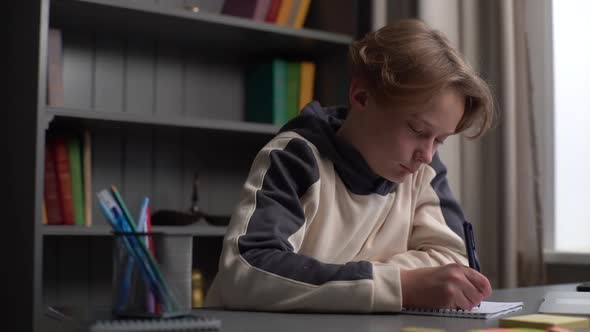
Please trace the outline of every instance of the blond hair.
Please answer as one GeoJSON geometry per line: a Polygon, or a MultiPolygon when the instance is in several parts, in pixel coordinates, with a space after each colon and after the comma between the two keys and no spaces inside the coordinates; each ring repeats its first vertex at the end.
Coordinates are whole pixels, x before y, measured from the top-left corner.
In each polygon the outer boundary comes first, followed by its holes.
{"type": "Polygon", "coordinates": [[[492,126],[495,116],[492,94],[488,85],[450,44],[449,40],[440,32],[431,28],[418,19],[404,19],[373,32],[368,33],[365,37],[352,43],[349,54],[352,77],[363,80],[367,84],[369,92],[381,104],[389,103],[398,106],[416,105],[426,102],[444,89],[450,87],[454,88],[465,96],[465,112],[456,129],[457,133],[475,127],[475,134],[468,136],[472,138],[480,137],[492,126]]]}

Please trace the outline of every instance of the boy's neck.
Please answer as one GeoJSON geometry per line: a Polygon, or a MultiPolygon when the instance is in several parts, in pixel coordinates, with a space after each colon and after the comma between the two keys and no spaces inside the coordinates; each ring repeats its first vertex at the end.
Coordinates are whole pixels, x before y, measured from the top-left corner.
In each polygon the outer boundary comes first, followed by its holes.
{"type": "Polygon", "coordinates": [[[336,135],[349,144],[355,148],[359,152],[363,151],[360,143],[362,135],[361,136],[360,129],[361,127],[359,119],[354,119],[353,112],[349,112],[348,116],[346,117],[341,126],[336,133],[336,135]]]}

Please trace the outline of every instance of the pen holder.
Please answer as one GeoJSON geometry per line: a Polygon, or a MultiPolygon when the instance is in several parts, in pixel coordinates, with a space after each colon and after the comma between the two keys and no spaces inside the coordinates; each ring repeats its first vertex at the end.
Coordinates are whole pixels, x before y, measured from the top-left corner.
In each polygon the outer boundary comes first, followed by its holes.
{"type": "Polygon", "coordinates": [[[113,280],[112,309],[114,315],[120,317],[134,317],[161,318],[181,316],[189,313],[191,308],[192,235],[188,234],[113,232],[113,280]]]}

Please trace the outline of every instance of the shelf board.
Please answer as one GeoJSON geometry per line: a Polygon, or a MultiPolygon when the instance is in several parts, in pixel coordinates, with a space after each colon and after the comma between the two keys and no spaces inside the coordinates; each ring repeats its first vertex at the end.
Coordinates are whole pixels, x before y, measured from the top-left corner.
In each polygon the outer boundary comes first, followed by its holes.
{"type": "Polygon", "coordinates": [[[50,9],[51,25],[58,28],[96,31],[119,35],[126,35],[133,33],[144,36],[150,36],[191,46],[205,48],[210,52],[216,50],[242,56],[277,55],[322,57],[336,48],[343,48],[343,52],[353,40],[353,36],[310,29],[299,29],[238,17],[202,12],[195,13],[183,8],[170,8],[155,4],[136,2],[122,3],[115,0],[52,0],[50,9]]]}
{"type": "Polygon", "coordinates": [[[83,120],[140,124],[175,127],[179,127],[220,131],[269,135],[277,134],[279,127],[270,124],[254,123],[234,121],[205,119],[171,116],[145,115],[121,112],[110,112],[104,111],[75,109],[46,107],[46,113],[47,125],[55,118],[78,119],[83,120]]]}
{"type": "MultiPolygon", "coordinates": [[[[44,236],[109,236],[113,230],[110,226],[103,225],[87,227],[83,226],[55,225],[42,225],[42,232],[44,236]]],[[[153,232],[162,232],[170,234],[188,234],[196,236],[223,236],[226,230],[226,226],[214,226],[200,222],[196,224],[188,226],[153,226],[153,232]]]]}

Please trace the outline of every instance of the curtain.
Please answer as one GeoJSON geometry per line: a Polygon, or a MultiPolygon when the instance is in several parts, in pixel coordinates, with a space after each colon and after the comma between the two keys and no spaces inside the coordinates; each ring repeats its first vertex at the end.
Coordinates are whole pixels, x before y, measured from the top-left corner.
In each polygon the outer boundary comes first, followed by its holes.
{"type": "Polygon", "coordinates": [[[474,68],[479,71],[492,87],[498,112],[497,125],[484,138],[474,141],[459,137],[451,148],[441,151],[442,158],[449,167],[454,167],[456,171],[449,174],[452,188],[459,198],[468,219],[474,224],[479,256],[482,263],[482,270],[496,288],[537,285],[545,283],[545,265],[543,259],[543,207],[541,197],[545,177],[539,164],[542,147],[538,144],[540,132],[535,124],[537,112],[542,109],[535,105],[533,94],[535,87],[532,76],[531,59],[528,36],[527,5],[533,6],[532,1],[522,0],[454,0],[450,1],[420,0],[418,7],[418,17],[445,33],[454,45],[459,48],[474,68]]]}

